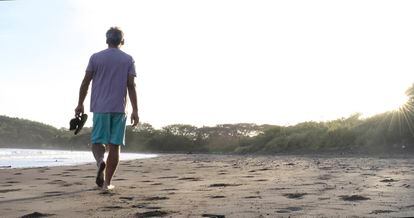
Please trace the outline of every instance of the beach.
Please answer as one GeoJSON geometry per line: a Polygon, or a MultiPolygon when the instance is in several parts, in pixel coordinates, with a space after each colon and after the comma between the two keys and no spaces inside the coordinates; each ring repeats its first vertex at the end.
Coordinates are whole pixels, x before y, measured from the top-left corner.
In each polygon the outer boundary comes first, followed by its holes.
{"type": "Polygon", "coordinates": [[[95,186],[96,166],[92,163],[81,165],[32,168],[0,169],[0,217],[38,217],[42,215],[53,217],[185,217],[297,217],[309,216],[318,217],[346,216],[379,217],[414,216],[414,159],[410,158],[339,157],[335,156],[320,157],[298,156],[248,156],[226,155],[177,154],[173,155],[163,155],[153,158],[122,161],[112,183],[117,187],[112,191],[106,193],[95,186]]]}

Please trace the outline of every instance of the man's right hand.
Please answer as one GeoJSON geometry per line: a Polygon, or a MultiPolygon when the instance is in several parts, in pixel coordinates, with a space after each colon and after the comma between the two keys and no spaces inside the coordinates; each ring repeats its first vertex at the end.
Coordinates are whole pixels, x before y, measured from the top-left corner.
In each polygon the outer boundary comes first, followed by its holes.
{"type": "Polygon", "coordinates": [[[132,127],[136,127],[138,124],[139,123],[139,119],[138,112],[135,111],[131,113],[131,121],[132,127]]]}
{"type": "Polygon", "coordinates": [[[83,103],[82,105],[78,105],[75,109],[75,116],[81,116],[79,115],[84,114],[84,108],[83,103]]]}

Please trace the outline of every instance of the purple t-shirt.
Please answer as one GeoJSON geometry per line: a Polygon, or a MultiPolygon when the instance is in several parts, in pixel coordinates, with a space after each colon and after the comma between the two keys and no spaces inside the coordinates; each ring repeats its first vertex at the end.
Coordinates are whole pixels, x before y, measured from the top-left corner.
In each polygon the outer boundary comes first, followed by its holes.
{"type": "Polygon", "coordinates": [[[91,112],[100,113],[108,113],[115,112],[124,113],[126,104],[127,80],[129,74],[136,76],[134,61],[132,57],[119,49],[115,48],[109,48],[92,55],[89,61],[86,71],[93,73],[92,82],[92,88],[90,110],[91,112]]]}

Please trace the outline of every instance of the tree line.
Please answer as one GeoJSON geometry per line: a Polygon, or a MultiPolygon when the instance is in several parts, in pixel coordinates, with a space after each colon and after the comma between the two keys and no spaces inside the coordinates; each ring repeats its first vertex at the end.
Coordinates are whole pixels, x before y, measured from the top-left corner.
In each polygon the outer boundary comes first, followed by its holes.
{"type": "MultiPolygon", "coordinates": [[[[309,121],[289,126],[267,125],[259,125],[251,123],[227,124],[222,124],[211,127],[196,127],[191,125],[179,124],[169,125],[157,130],[148,123],[143,123],[137,128],[126,127],[126,146],[124,150],[140,152],[177,153],[221,153],[254,154],[307,153],[390,153],[401,153],[414,152],[414,85],[406,91],[408,102],[399,109],[380,114],[367,118],[361,118],[361,114],[354,114],[348,117],[330,121],[322,122],[309,121]]],[[[22,119],[0,116],[0,146],[5,147],[80,149],[89,149],[91,128],[84,128],[81,133],[77,136],[65,129],[57,129],[49,125],[22,119]]]]}

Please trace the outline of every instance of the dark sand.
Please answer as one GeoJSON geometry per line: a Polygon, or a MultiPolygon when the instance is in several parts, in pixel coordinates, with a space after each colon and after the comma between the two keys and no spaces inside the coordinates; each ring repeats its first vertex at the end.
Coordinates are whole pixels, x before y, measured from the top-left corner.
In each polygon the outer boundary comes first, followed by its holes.
{"type": "Polygon", "coordinates": [[[208,155],[165,155],[156,158],[121,162],[120,167],[113,182],[117,189],[111,192],[103,192],[95,187],[96,166],[92,164],[78,166],[22,169],[0,169],[0,217],[21,217],[25,215],[56,217],[149,217],[153,216],[182,217],[292,217],[300,216],[327,217],[337,216],[386,217],[414,216],[414,160],[410,158],[390,158],[386,159],[374,158],[321,158],[285,156],[230,156],[208,155]]]}

